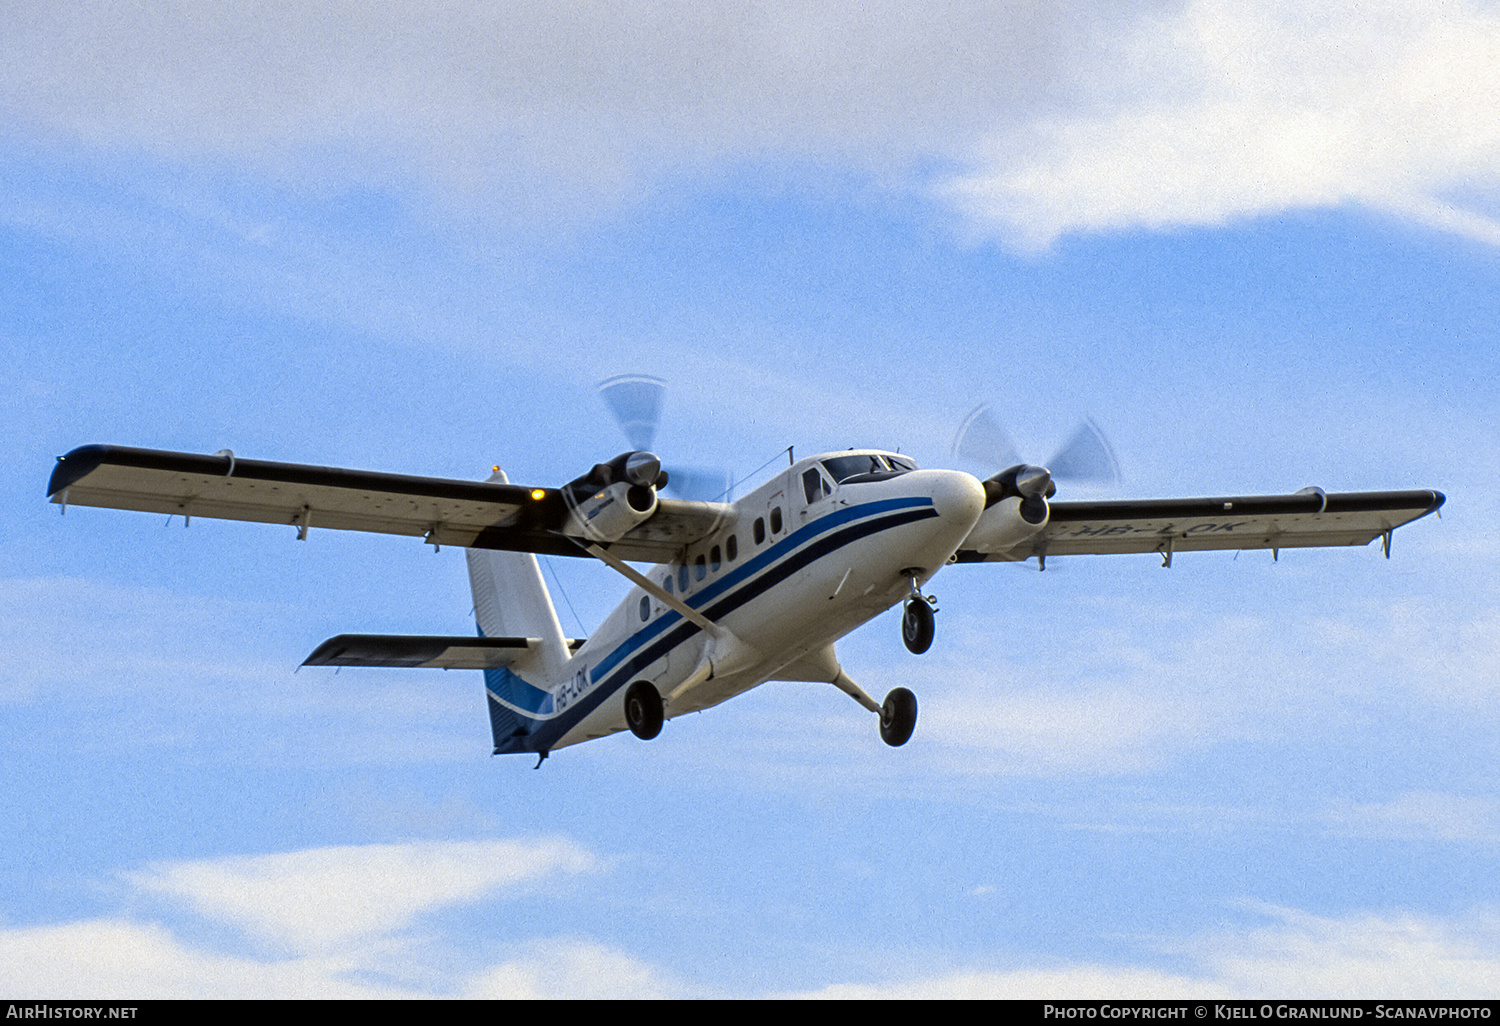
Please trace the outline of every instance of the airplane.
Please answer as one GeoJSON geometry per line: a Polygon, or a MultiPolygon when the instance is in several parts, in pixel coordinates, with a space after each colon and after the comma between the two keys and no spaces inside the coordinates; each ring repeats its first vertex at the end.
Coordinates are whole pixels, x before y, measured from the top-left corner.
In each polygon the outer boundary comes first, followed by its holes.
{"type": "MultiPolygon", "coordinates": [[[[318,645],[302,665],[482,669],[496,754],[536,754],[538,766],[557,749],[628,730],[643,741],[657,737],[667,719],[714,706],[769,680],[831,683],[878,717],[880,738],[889,746],[905,745],[915,729],[918,701],[909,689],[897,686],[879,703],[843,671],[834,646],[844,635],[899,604],[904,645],[914,655],[927,651],[934,639],[934,598],[923,589],[948,564],[1039,561],[1055,556],[1155,553],[1166,567],[1182,552],[1336,546],[1366,546],[1378,537],[1389,559],[1393,530],[1441,509],[1446,496],[1433,490],[1330,493],[1315,487],[1284,495],[1144,500],[1056,501],[1055,471],[1019,461],[984,480],[961,470],[919,468],[909,456],[880,449],[853,449],[797,459],[737,500],[710,501],[666,495],[672,475],[644,445],[611,458],[561,487],[513,485],[498,466],[485,482],[411,476],[238,458],[230,449],[210,455],[88,444],[57,458],[47,490],[59,507],[92,506],[287,525],[302,539],[322,528],[403,535],[466,549],[477,636],[340,634],[318,645]],[[540,570],[537,555],[591,558],[607,564],[634,585],[624,600],[586,640],[565,636],[540,570]]],[[[1115,462],[1105,442],[1087,427],[1055,463],[1115,462]]],[[[983,407],[966,424],[968,444],[1005,448],[983,407]]]]}

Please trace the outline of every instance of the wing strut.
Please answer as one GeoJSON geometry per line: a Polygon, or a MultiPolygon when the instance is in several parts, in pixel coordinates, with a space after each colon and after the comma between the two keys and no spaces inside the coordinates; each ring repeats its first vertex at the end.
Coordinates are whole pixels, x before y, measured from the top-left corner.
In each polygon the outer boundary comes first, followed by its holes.
{"type": "Polygon", "coordinates": [[[717,625],[636,570],[595,543],[574,539],[588,553],[606,564],[693,623],[710,633],[722,630],[717,625]]]}
{"type": "Polygon", "coordinates": [[[709,638],[695,669],[666,696],[668,707],[681,700],[682,696],[718,674],[736,672],[756,662],[759,654],[729,630],[711,620],[595,543],[574,539],[585,550],[702,629],[709,638]]]}

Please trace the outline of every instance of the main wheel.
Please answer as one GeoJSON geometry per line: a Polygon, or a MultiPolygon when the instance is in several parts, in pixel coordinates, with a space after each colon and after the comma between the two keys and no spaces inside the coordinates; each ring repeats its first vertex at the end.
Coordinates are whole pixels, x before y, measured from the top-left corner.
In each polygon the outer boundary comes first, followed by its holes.
{"type": "Polygon", "coordinates": [[[639,681],[634,683],[627,689],[624,700],[626,722],[632,733],[642,740],[651,740],[659,734],[663,726],[664,714],[662,700],[656,688],[649,682],[639,681]]]}
{"type": "Polygon", "coordinates": [[[928,650],[933,640],[935,629],[933,608],[924,600],[919,598],[908,599],[904,607],[902,622],[902,635],[905,646],[912,654],[922,654],[928,650]]]}
{"type": "Polygon", "coordinates": [[[897,747],[907,742],[913,732],[917,716],[917,701],[915,696],[910,690],[903,688],[895,688],[887,695],[881,709],[880,720],[880,734],[883,741],[890,746],[897,747]]]}

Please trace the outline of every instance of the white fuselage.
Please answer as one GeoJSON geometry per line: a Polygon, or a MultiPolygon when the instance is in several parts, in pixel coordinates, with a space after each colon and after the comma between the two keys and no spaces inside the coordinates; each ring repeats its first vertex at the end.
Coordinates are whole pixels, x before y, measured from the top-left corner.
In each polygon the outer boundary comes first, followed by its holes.
{"type": "Polygon", "coordinates": [[[554,682],[552,715],[533,727],[535,750],[545,751],[626,729],[622,695],[631,682],[648,681],[667,699],[666,717],[707,708],[770,679],[832,680],[841,673],[831,647],[836,640],[903,599],[948,562],[984,510],[984,491],[975,477],[956,471],[912,469],[904,458],[870,449],[803,459],[734,504],[734,513],[712,536],[686,548],[674,562],[651,568],[647,578],[714,624],[712,633],[657,596],[637,586],[568,662],[565,681],[554,682]],[[856,458],[897,461],[883,473],[847,474],[856,458]]]}

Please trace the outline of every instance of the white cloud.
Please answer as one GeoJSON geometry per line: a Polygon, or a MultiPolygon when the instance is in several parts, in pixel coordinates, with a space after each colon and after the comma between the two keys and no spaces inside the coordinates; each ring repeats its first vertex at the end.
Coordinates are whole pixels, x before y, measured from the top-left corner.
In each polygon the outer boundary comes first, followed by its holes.
{"type": "MultiPolygon", "coordinates": [[[[270,997],[373,998],[438,996],[543,998],[687,996],[691,991],[659,966],[588,937],[526,938],[487,933],[483,948],[506,947],[514,953],[482,965],[433,953],[445,947],[475,951],[475,940],[438,921],[416,938],[406,930],[424,912],[475,901],[537,881],[596,870],[598,859],[565,840],[434,842],[317,849],[239,859],[204,860],[152,867],[127,876],[138,898],[153,893],[185,902],[213,922],[240,927],[293,948],[291,954],[259,956],[215,948],[214,932],[121,914],[62,924],[0,928],[0,989],[34,996],[135,998],[270,997]]],[[[1268,905],[1246,904],[1267,925],[1231,928],[1170,943],[1155,938],[1150,946],[1197,970],[1162,971],[1146,951],[1131,964],[1075,963],[984,965],[923,977],[892,965],[885,983],[834,983],[801,997],[963,997],[1086,998],[1256,996],[1300,997],[1424,997],[1484,995],[1500,973],[1500,915],[1485,909],[1447,918],[1396,912],[1318,916],[1268,905]]]]}
{"type": "Polygon", "coordinates": [[[391,987],[357,982],[344,975],[361,967],[358,960],[347,955],[262,962],[240,956],[192,948],[162,925],[119,919],[100,919],[48,926],[0,929],[0,990],[42,999],[117,999],[346,998],[369,999],[424,996],[391,987]]]}
{"type": "Polygon", "coordinates": [[[1280,921],[1247,934],[1222,935],[1205,942],[1200,954],[1213,965],[1213,973],[1233,994],[1328,998],[1489,996],[1500,973],[1500,918],[1485,909],[1454,920],[1413,914],[1356,914],[1343,917],[1323,917],[1267,906],[1262,910],[1280,921]]]}
{"type": "Polygon", "coordinates": [[[1148,21],[1120,42],[1114,59],[1092,68],[1096,102],[991,138],[983,167],[952,181],[946,194],[1024,245],[1044,246],[1065,232],[1212,224],[1294,208],[1359,203],[1493,243],[1500,238],[1500,221],[1444,200],[1450,191],[1492,186],[1500,146],[1500,14],[1485,6],[1430,0],[1303,5],[1288,0],[1194,0],[1183,12],[1148,21]]]}
{"type": "Polygon", "coordinates": [[[1328,814],[1334,828],[1354,835],[1490,845],[1500,844],[1500,802],[1490,798],[1479,798],[1432,791],[1414,791],[1401,794],[1384,802],[1364,803],[1342,803],[1328,814]]]}
{"type": "Polygon", "coordinates": [[[1027,688],[996,694],[967,694],[934,699],[921,727],[955,747],[959,762],[967,769],[1041,775],[1081,772],[1118,773],[1140,770],[1157,763],[1168,750],[1190,744],[1204,734],[1203,714],[1198,704],[1179,697],[1141,694],[1122,689],[1091,689],[1079,692],[1027,688]]]}
{"type": "Polygon", "coordinates": [[[653,2],[576,5],[530,2],[497,5],[413,2],[375,6],[344,1],[312,5],[274,1],[251,9],[30,3],[9,12],[7,61],[0,65],[0,109],[46,132],[107,146],[145,147],[181,156],[224,156],[323,174],[369,176],[368,166],[413,172],[474,198],[507,181],[544,193],[556,177],[603,196],[629,194],[643,176],[764,154],[869,158],[900,166],[943,147],[948,137],[990,127],[1051,93],[1088,10],[1061,15],[1042,3],[991,4],[960,0],[914,7],[894,2],[843,6],[814,2],[714,4],[653,2]]]}
{"type": "Polygon", "coordinates": [[[524,883],[597,869],[595,857],[564,839],[532,841],[414,842],[395,844],[326,847],[282,854],[229,858],[155,866],[129,875],[129,881],[144,890],[182,900],[205,917],[241,927],[300,952],[327,951],[405,928],[420,915],[440,907],[478,900],[524,883]]]}
{"type": "Polygon", "coordinates": [[[1484,208],[1500,158],[1500,13],[1477,0],[1384,0],[1307,5],[1288,0],[1143,0],[1134,4],[950,3],[832,5],[824,3],[442,4],[416,1],[375,7],[338,0],[316,5],[276,2],[247,7],[24,3],[8,12],[0,103],[14,124],[45,137],[267,169],[319,187],[421,180],[463,208],[532,214],[604,207],[639,195],[666,178],[753,162],[813,161],[851,167],[904,190],[938,167],[948,176],[934,193],[967,212],[979,228],[1039,248],[1065,233],[1212,224],[1295,208],[1357,203],[1446,231],[1500,244],[1500,222],[1484,208]]]}
{"type": "Polygon", "coordinates": [[[1061,968],[962,972],[927,980],[916,980],[884,985],[837,984],[795,997],[846,1000],[1074,1000],[1188,998],[1208,999],[1225,996],[1215,983],[1148,970],[1090,965],[1080,965],[1061,968]]]}
{"type": "Polygon", "coordinates": [[[40,997],[225,998],[378,998],[458,995],[493,997],[660,996],[664,990],[646,965],[591,941],[558,940],[531,942],[522,955],[475,972],[429,966],[431,936],[410,937],[408,930],[423,914],[490,898],[550,880],[599,870],[598,858],[565,839],[538,839],[339,846],[259,856],[159,864],[124,876],[136,899],[153,894],[187,906],[213,924],[240,928],[283,949],[261,958],[185,940],[182,933],[203,931],[121,916],[50,925],[0,929],[0,989],[40,997]]]}
{"type": "Polygon", "coordinates": [[[1488,604],[1488,594],[1467,594],[1467,605],[1456,607],[1428,601],[1412,600],[1394,603],[1382,610],[1370,610],[1358,623],[1352,641],[1372,664],[1382,667],[1390,677],[1404,684],[1410,693],[1438,706],[1459,707],[1477,715],[1494,708],[1495,697],[1500,696],[1500,610],[1488,604]]]}
{"type": "Polygon", "coordinates": [[[1177,950],[1202,966],[1202,972],[1173,974],[1139,966],[1084,964],[1003,970],[977,970],[870,985],[839,984],[797,996],[870,999],[888,998],[1063,999],[1286,998],[1331,999],[1489,997],[1500,969],[1500,919],[1486,910],[1448,920],[1414,915],[1355,914],[1343,917],[1321,917],[1269,906],[1255,906],[1277,922],[1263,928],[1225,932],[1180,946],[1177,950]]]}
{"type": "Polygon", "coordinates": [[[680,995],[681,989],[665,980],[660,970],[631,956],[591,941],[553,940],[534,944],[524,957],[498,964],[471,978],[464,987],[463,997],[473,999],[658,999],[680,995]]]}
{"type": "Polygon", "coordinates": [[[390,940],[331,953],[265,960],[192,946],[161,924],[118,919],[100,919],[48,926],[0,929],[0,989],[38,999],[342,999],[373,1000],[455,997],[478,999],[656,998],[683,993],[665,975],[645,963],[595,942],[561,939],[530,943],[525,954],[468,975],[444,968],[423,968],[420,952],[390,940]]]}

